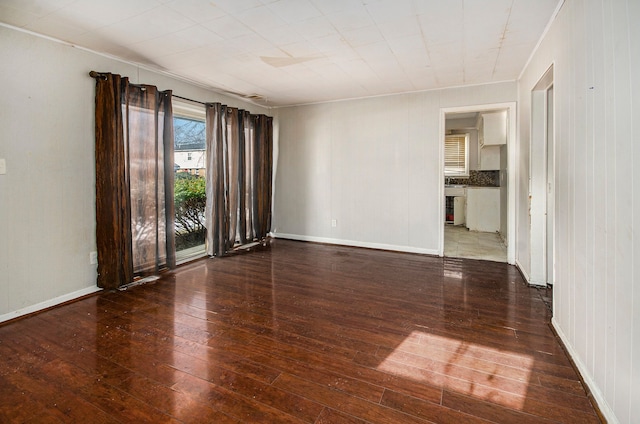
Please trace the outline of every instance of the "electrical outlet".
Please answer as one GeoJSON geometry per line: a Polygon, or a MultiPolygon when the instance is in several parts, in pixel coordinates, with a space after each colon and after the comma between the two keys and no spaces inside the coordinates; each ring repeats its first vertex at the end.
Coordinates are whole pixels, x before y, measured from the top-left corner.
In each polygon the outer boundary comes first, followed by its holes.
{"type": "Polygon", "coordinates": [[[6,166],[6,161],[4,158],[0,158],[0,175],[3,175],[7,173],[6,166]]]}
{"type": "Polygon", "coordinates": [[[94,265],[98,263],[98,255],[96,251],[94,251],[89,253],[89,258],[90,264],[94,265]]]}
{"type": "Polygon", "coordinates": [[[337,227],[337,221],[336,219],[332,219],[331,222],[331,226],[333,227],[337,227]]]}

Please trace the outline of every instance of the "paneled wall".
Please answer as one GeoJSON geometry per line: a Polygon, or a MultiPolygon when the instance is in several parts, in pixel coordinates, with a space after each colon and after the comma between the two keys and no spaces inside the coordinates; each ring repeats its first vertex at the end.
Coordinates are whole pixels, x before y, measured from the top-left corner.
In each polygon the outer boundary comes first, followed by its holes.
{"type": "Polygon", "coordinates": [[[6,159],[7,175],[0,175],[0,322],[96,290],[96,265],[90,265],[89,253],[95,250],[94,105],[95,81],[87,75],[92,70],[113,72],[128,76],[132,82],[156,84],[160,89],[173,89],[175,94],[202,101],[220,101],[261,113],[268,113],[264,109],[234,100],[186,83],[95,54],[5,27],[0,26],[0,79],[2,86],[0,102],[0,158],[6,159]]]}
{"type": "Polygon", "coordinates": [[[516,82],[469,87],[277,109],[276,113],[279,119],[279,158],[275,189],[274,233],[285,237],[436,254],[439,247],[439,232],[442,226],[439,216],[442,179],[439,155],[440,108],[508,102],[516,100],[516,82]]]}
{"type": "MultiPolygon", "coordinates": [[[[611,422],[636,423],[640,416],[640,278],[638,270],[640,259],[640,174],[638,164],[640,160],[640,24],[640,2],[633,0],[567,0],[519,82],[520,140],[520,187],[526,187],[529,180],[529,158],[535,170],[541,155],[529,156],[531,90],[552,63],[554,68],[556,164],[555,171],[555,194],[556,283],[554,287],[554,324],[611,422]]],[[[527,192],[521,192],[519,200],[518,255],[520,263],[529,266],[527,259],[530,235],[526,222],[527,192]]],[[[532,174],[533,181],[542,179],[532,174]]]]}

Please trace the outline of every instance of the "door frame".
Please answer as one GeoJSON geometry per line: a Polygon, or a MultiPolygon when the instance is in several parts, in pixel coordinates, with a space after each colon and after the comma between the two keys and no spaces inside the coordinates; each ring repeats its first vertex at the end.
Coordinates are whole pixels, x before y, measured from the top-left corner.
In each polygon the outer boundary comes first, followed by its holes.
{"type": "Polygon", "coordinates": [[[547,126],[546,131],[546,141],[545,145],[546,151],[546,181],[547,195],[545,199],[546,203],[546,225],[545,234],[546,236],[545,273],[547,285],[553,285],[555,282],[555,217],[555,179],[556,175],[555,168],[555,91],[553,83],[546,90],[546,122],[547,126]]]}
{"type": "Polygon", "coordinates": [[[555,283],[548,280],[549,274],[547,269],[553,270],[555,262],[555,232],[553,228],[550,241],[547,229],[549,220],[555,228],[555,217],[554,208],[549,212],[548,204],[549,188],[555,197],[555,181],[549,182],[549,173],[555,178],[556,174],[555,163],[555,89],[553,99],[551,122],[554,128],[548,128],[549,120],[548,89],[554,86],[554,65],[552,64],[544,73],[531,90],[531,120],[529,154],[529,213],[530,261],[529,284],[543,286],[555,283]],[[548,263],[548,247],[552,249],[552,264],[548,263]],[[551,212],[552,217],[547,216],[551,212]]]}
{"type": "Polygon", "coordinates": [[[447,113],[452,113],[480,112],[498,109],[506,109],[508,113],[507,167],[507,258],[507,263],[514,265],[516,248],[516,213],[515,209],[517,172],[516,161],[517,109],[517,102],[494,103],[440,108],[439,131],[439,201],[440,208],[438,225],[439,231],[439,243],[438,252],[439,256],[444,257],[444,229],[445,211],[444,188],[445,183],[444,170],[444,143],[446,131],[445,125],[447,113]]]}

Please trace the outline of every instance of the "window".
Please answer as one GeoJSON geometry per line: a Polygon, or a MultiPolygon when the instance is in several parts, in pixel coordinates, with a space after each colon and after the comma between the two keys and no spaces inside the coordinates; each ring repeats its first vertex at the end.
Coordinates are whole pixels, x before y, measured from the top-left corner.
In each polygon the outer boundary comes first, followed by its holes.
{"type": "Polygon", "coordinates": [[[174,200],[175,214],[174,222],[176,246],[176,259],[178,263],[204,255],[206,231],[205,224],[206,195],[205,186],[205,126],[205,111],[203,105],[183,102],[173,98],[174,124],[174,146],[175,196],[174,200]]]}
{"type": "Polygon", "coordinates": [[[468,145],[469,134],[453,134],[445,136],[445,175],[450,176],[469,176],[468,145]]]}

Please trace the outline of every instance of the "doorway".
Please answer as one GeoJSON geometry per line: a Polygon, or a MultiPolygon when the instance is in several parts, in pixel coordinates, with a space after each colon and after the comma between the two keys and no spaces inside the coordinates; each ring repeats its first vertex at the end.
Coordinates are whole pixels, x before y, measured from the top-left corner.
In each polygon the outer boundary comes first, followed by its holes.
{"type": "Polygon", "coordinates": [[[441,207],[441,235],[440,256],[471,258],[515,263],[514,226],[515,217],[513,207],[515,180],[512,172],[514,160],[509,144],[515,139],[515,102],[441,109],[440,129],[442,178],[441,207]],[[462,150],[462,140],[466,140],[466,148],[462,150]],[[460,156],[461,149],[466,156],[463,161],[460,156]]]}

